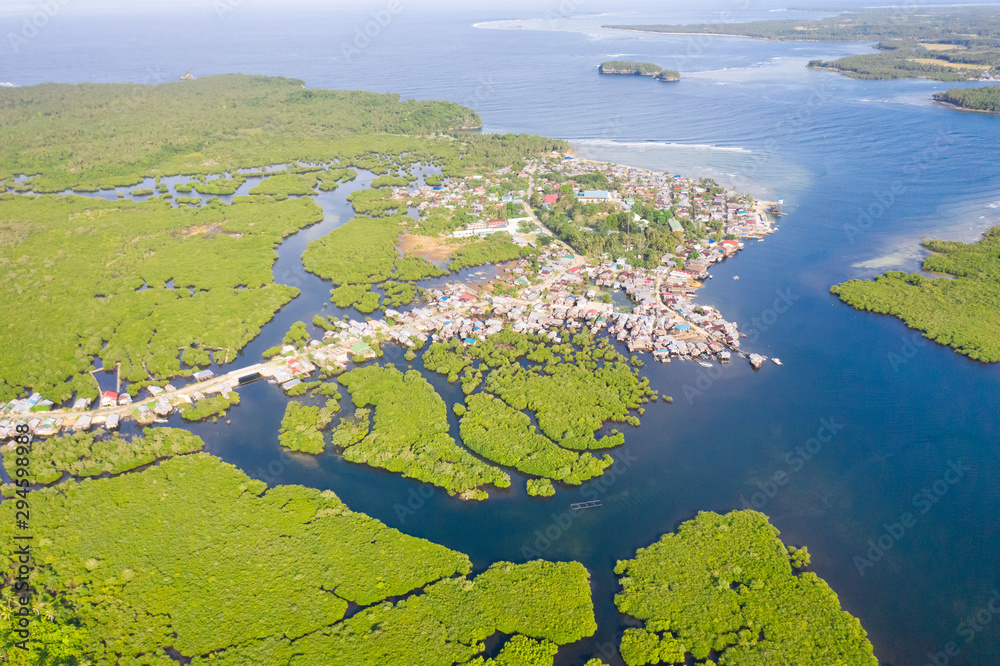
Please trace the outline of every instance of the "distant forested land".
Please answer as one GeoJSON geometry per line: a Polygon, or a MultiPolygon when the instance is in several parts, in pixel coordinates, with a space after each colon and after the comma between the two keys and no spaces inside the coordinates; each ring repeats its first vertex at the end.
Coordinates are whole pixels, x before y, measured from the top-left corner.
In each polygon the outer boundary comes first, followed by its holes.
{"type": "Polygon", "coordinates": [[[296,162],[328,162],[338,158],[343,166],[354,165],[364,168],[406,153],[412,158],[407,162],[440,162],[456,173],[472,167],[501,167],[532,154],[568,148],[565,142],[524,135],[461,135],[461,142],[448,137],[422,138],[482,125],[477,113],[456,103],[403,100],[395,94],[307,89],[301,80],[231,74],[157,85],[121,84],[50,84],[0,89],[0,182],[20,173],[31,175],[30,187],[39,192],[59,192],[68,188],[129,187],[145,177],[179,174],[220,174],[246,168],[296,162]]]}
{"type": "MultiPolygon", "coordinates": [[[[42,537],[32,544],[30,637],[22,649],[14,646],[23,639],[10,621],[0,625],[0,649],[9,663],[21,666],[44,664],[156,664],[191,663],[198,666],[295,663],[352,666],[360,664],[483,664],[486,639],[502,634],[499,660],[489,664],[551,664],[558,647],[591,635],[596,631],[588,572],[579,562],[496,563],[472,577],[470,559],[464,554],[397,531],[368,516],[351,511],[334,493],[300,486],[271,486],[206,453],[174,456],[156,466],[110,478],[87,479],[29,493],[33,533],[42,537]],[[545,655],[545,661],[523,661],[524,655],[545,655]]],[[[15,501],[0,502],[0,557],[15,562],[15,501]]],[[[21,592],[15,594],[12,568],[0,571],[0,612],[13,617],[21,592]]],[[[158,457],[171,452],[137,441],[134,448],[158,457]]],[[[188,440],[176,453],[200,449],[203,442],[185,433],[188,440]]],[[[53,470],[82,471],[64,459],[53,470]]],[[[116,461],[97,464],[117,471],[116,461]]]]}
{"type": "Polygon", "coordinates": [[[850,56],[832,61],[813,60],[808,65],[836,70],[848,76],[867,79],[922,78],[950,81],[977,79],[987,72],[996,72],[1000,65],[1000,7],[921,7],[909,9],[864,9],[839,12],[836,16],[810,21],[792,19],[756,21],[744,23],[718,23],[687,25],[609,25],[604,27],[666,33],[699,33],[738,36],[785,41],[850,42],[878,42],[879,53],[850,56]]]}
{"type": "Polygon", "coordinates": [[[816,20],[789,19],[754,21],[743,23],[714,23],[683,25],[606,25],[605,28],[671,33],[706,33],[760,38],[787,41],[807,41],[840,42],[898,40],[927,41],[948,40],[952,43],[965,46],[982,41],[1000,41],[1000,8],[982,6],[978,7],[922,7],[905,10],[894,8],[840,11],[834,16],[816,20]]]}
{"type": "Polygon", "coordinates": [[[923,261],[923,270],[950,275],[955,279],[930,279],[920,274],[891,271],[872,280],[851,280],[830,289],[844,302],[860,310],[895,316],[912,328],[922,331],[927,338],[952,347],[959,353],[984,362],[1000,362],[1000,263],[1000,227],[993,227],[980,241],[970,244],[951,241],[931,240],[922,244],[933,253],[923,261]]]}
{"type": "Polygon", "coordinates": [[[959,60],[952,61],[953,55],[945,52],[928,52],[922,46],[897,46],[879,53],[848,56],[831,61],[813,60],[807,64],[812,68],[829,69],[854,78],[883,80],[905,78],[923,78],[948,82],[975,80],[1000,63],[1000,51],[990,59],[993,64],[981,66],[966,65],[959,60]]]}
{"type": "Polygon", "coordinates": [[[1000,86],[987,86],[974,88],[957,88],[932,95],[934,100],[954,105],[963,109],[986,111],[994,113],[1000,113],[1000,86]]]}

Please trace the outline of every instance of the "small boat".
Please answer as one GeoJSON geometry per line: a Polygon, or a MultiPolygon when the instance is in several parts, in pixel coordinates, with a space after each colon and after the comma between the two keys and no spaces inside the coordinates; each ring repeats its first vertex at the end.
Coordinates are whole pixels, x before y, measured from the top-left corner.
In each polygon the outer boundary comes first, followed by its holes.
{"type": "Polygon", "coordinates": [[[168,420],[166,419],[162,419],[158,418],[153,420],[154,423],[168,423],[168,420]]]}
{"type": "Polygon", "coordinates": [[[714,277],[713,275],[709,274],[708,278],[711,279],[715,278],[714,277]]]}
{"type": "Polygon", "coordinates": [[[700,365],[704,367],[711,368],[712,366],[712,364],[707,362],[703,362],[699,361],[699,365],[700,365]]]}
{"type": "Polygon", "coordinates": [[[773,358],[770,360],[772,360],[774,364],[781,366],[782,364],[781,360],[778,358],[773,358]]]}
{"type": "Polygon", "coordinates": [[[740,279],[738,275],[734,276],[733,275],[733,280],[738,280],[740,279]]]}

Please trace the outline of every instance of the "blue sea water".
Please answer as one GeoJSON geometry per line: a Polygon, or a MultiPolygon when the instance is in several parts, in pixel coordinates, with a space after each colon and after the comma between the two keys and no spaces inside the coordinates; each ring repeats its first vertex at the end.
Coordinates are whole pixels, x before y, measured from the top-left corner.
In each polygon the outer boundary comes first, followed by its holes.
{"type": "MultiPolygon", "coordinates": [[[[478,570],[497,560],[576,559],[591,570],[599,630],[594,639],[562,649],[558,664],[576,664],[618,641],[625,624],[613,605],[615,564],[702,510],[761,509],[791,544],[809,546],[813,570],[831,584],[846,610],[861,619],[883,664],[925,664],[954,640],[959,651],[950,664],[1000,664],[1000,617],[981,613],[974,632],[963,631],[1000,586],[997,548],[1000,464],[1000,366],[979,364],[919,338],[894,319],[855,312],[829,294],[831,284],[892,269],[918,270],[924,236],[971,241],[1000,221],[1000,117],[946,110],[927,98],[952,85],[926,81],[860,81],[806,69],[808,60],[868,51],[868,44],[773,43],[739,38],[653,35],[602,30],[605,23],[676,22],[822,16],[772,11],[782,7],[719,1],[696,8],[566,1],[507,9],[458,7],[447,11],[406,3],[376,30],[370,27],[386,6],[268,10],[232,1],[179,12],[94,13],[68,5],[14,53],[6,36],[23,30],[23,13],[0,14],[0,82],[172,81],[188,70],[200,76],[231,71],[300,77],[311,87],[363,89],[466,103],[482,115],[485,131],[528,132],[569,139],[579,156],[715,179],[787,205],[779,231],[718,268],[699,295],[750,334],[744,348],[784,360],[755,372],[741,362],[713,371],[691,363],[647,364],[643,371],[674,403],[650,405],[639,428],[629,428],[614,472],[579,489],[562,488],[547,501],[528,500],[522,482],[475,505],[398,477],[345,463],[336,456],[281,456],[276,437],[286,398],[266,382],[248,386],[229,424],[194,425],[211,450],[259,479],[332,489],[352,506],[405,531],[469,553],[478,570]],[[607,59],[649,60],[683,72],[679,84],[597,75],[596,66],[607,59]],[[567,517],[570,502],[601,498],[604,507],[567,517]]],[[[303,272],[298,257],[306,242],[351,216],[343,188],[320,199],[328,219],[282,245],[275,275],[304,291],[244,352],[247,358],[276,343],[292,322],[322,311],[330,285],[303,272]]],[[[461,399],[461,392],[436,375],[426,375],[449,402],[461,399]]],[[[386,360],[403,364],[402,352],[389,348],[386,360]]]]}

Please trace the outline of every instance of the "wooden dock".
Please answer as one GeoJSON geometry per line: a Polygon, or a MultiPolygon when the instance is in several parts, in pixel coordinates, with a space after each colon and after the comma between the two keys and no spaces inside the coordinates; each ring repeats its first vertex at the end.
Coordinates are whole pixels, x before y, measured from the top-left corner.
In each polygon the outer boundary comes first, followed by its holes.
{"type": "Polygon", "coordinates": [[[571,510],[581,510],[583,509],[601,507],[603,502],[600,500],[592,500],[585,502],[577,503],[573,503],[569,506],[571,510]]]}

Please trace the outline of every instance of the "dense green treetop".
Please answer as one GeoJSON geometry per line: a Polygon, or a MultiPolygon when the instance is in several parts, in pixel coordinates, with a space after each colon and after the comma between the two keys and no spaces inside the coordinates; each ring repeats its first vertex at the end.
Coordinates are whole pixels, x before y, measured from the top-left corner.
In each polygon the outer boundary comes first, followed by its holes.
{"type": "Polygon", "coordinates": [[[920,274],[891,271],[872,280],[851,280],[830,289],[844,302],[860,310],[895,316],[912,328],[922,331],[927,338],[951,347],[960,353],[984,362],[1000,361],[1000,277],[1000,227],[994,227],[978,242],[968,244],[950,241],[930,240],[922,244],[933,253],[922,262],[924,270],[947,275],[955,279],[927,278],[920,274]]]}
{"type": "Polygon", "coordinates": [[[839,599],[826,583],[811,572],[793,571],[790,554],[764,515],[754,511],[734,511],[726,515],[704,512],[647,548],[639,548],[634,559],[617,563],[615,571],[621,575],[622,592],[615,597],[619,610],[644,622],[642,628],[625,630],[620,652],[628,665],[685,663],[685,659],[705,660],[713,650],[719,655],[711,660],[721,665],[769,664],[843,666],[876,665],[873,648],[858,620],[840,609],[839,599]]]}
{"type": "MultiPolygon", "coordinates": [[[[299,637],[340,620],[350,602],[366,606],[470,569],[467,556],[387,528],[372,518],[351,512],[333,493],[289,485],[271,488],[209,455],[200,453],[171,459],[142,472],[61,485],[31,493],[36,572],[33,582],[40,592],[42,605],[55,619],[37,618],[33,653],[17,656],[22,664],[40,663],[41,637],[49,632],[73,641],[68,653],[100,664],[137,663],[140,653],[160,665],[166,645],[183,655],[196,656],[241,643],[276,636],[299,637]]],[[[1,503],[0,549],[5,562],[11,562],[14,502],[1,503]]],[[[9,623],[2,627],[3,651],[15,657],[9,623]]],[[[2,588],[4,606],[12,602],[9,572],[2,588]]]]}
{"type": "Polygon", "coordinates": [[[239,404],[240,400],[239,395],[233,390],[228,396],[218,395],[208,396],[194,403],[182,405],[179,410],[182,419],[189,421],[198,421],[213,417],[220,417],[225,415],[230,406],[239,404]]]}
{"type": "Polygon", "coordinates": [[[1000,113],[1000,86],[996,85],[972,88],[957,88],[934,94],[933,99],[960,107],[964,109],[984,111],[995,113],[1000,113]]]}
{"type": "Polygon", "coordinates": [[[332,435],[332,442],[336,446],[346,449],[360,442],[369,434],[371,426],[371,409],[358,408],[352,416],[341,418],[332,435]]]}
{"type": "Polygon", "coordinates": [[[649,62],[621,61],[604,61],[599,67],[600,73],[614,74],[656,75],[664,69],[658,65],[649,62]]]}
{"type": "MultiPolygon", "coordinates": [[[[382,287],[385,291],[385,299],[387,307],[394,308],[410,304],[419,299],[421,292],[413,284],[391,281],[382,284],[382,287]]],[[[397,271],[399,267],[399,262],[397,262],[397,271]]]]}
{"type": "Polygon", "coordinates": [[[403,215],[394,215],[387,217],[356,217],[341,225],[325,236],[309,242],[302,258],[306,269],[337,284],[373,284],[391,279],[406,280],[416,280],[440,275],[442,271],[422,258],[412,257],[400,258],[396,243],[405,223],[413,219],[403,215]]]}
{"type": "Polygon", "coordinates": [[[339,408],[336,400],[330,400],[325,407],[306,405],[293,401],[287,404],[279,433],[279,442],[281,446],[294,451],[298,451],[317,455],[323,452],[325,442],[321,431],[328,425],[339,408]]]}
{"type": "Polygon", "coordinates": [[[550,480],[546,478],[542,478],[538,479],[527,479],[527,494],[530,496],[536,496],[547,497],[555,494],[555,490],[550,480]]]}
{"type": "Polygon", "coordinates": [[[318,178],[315,174],[298,174],[289,173],[275,175],[264,179],[261,183],[250,189],[249,195],[267,195],[279,197],[286,197],[290,195],[309,195],[314,193],[318,178]]]}
{"type": "Polygon", "coordinates": [[[472,346],[466,346],[458,339],[432,344],[424,354],[424,364],[429,370],[447,375],[460,372],[478,361],[490,368],[500,367],[525,357],[530,351],[546,345],[533,341],[529,336],[506,329],[472,346]]]}
{"type": "MultiPolygon", "coordinates": [[[[573,336],[572,340],[556,345],[547,340],[506,330],[472,346],[465,346],[458,340],[430,345],[424,357],[425,366],[432,371],[453,376],[478,362],[480,371],[493,368],[483,379],[483,390],[493,394],[517,411],[533,410],[543,435],[563,447],[570,449],[602,449],[621,445],[625,439],[621,433],[613,433],[596,440],[595,432],[608,420],[638,424],[638,418],[629,414],[630,410],[639,408],[653,393],[649,388],[647,379],[642,379],[625,363],[625,359],[604,340],[594,341],[589,333],[573,336]],[[532,363],[516,363],[520,358],[532,363]]],[[[585,466],[593,470],[594,461],[585,466]]],[[[575,473],[565,478],[580,478],[575,473]]]]}
{"type": "Polygon", "coordinates": [[[596,440],[594,433],[608,420],[624,422],[630,420],[629,410],[637,408],[644,402],[648,393],[648,379],[640,380],[628,366],[621,362],[603,364],[596,368],[588,368],[582,359],[567,359],[563,362],[548,363],[543,370],[537,367],[528,369],[516,364],[507,365],[490,373],[484,384],[485,390],[495,394],[516,410],[534,410],[541,432],[562,446],[571,449],[601,449],[621,445],[625,439],[620,435],[609,435],[596,440]]]}
{"type": "MultiPolygon", "coordinates": [[[[484,648],[482,641],[498,632],[512,636],[494,664],[550,663],[558,646],[593,634],[595,627],[587,572],[579,563],[497,563],[474,579],[449,576],[467,574],[471,565],[464,555],[397,532],[366,516],[352,513],[333,494],[289,485],[270,489],[210,455],[195,454],[122,477],[67,484],[31,495],[33,509],[44,517],[33,526],[40,536],[37,573],[32,577],[39,596],[29,653],[12,649],[17,637],[6,624],[0,632],[0,643],[16,664],[64,663],[67,657],[101,665],[118,663],[169,664],[168,647],[198,663],[409,664],[418,653],[423,663],[448,665],[478,656],[484,648]],[[368,608],[344,622],[347,600],[368,608]],[[380,601],[414,591],[418,594],[393,604],[380,601]],[[199,488],[198,503],[190,502],[190,488],[199,488]]],[[[0,552],[10,560],[12,520],[6,520],[0,552]]],[[[0,598],[5,609],[12,603],[11,578],[3,576],[0,598]]],[[[15,509],[12,501],[0,505],[4,517],[15,509]]],[[[178,432],[160,428],[153,433],[169,438],[178,432]]]]}
{"type": "Polygon", "coordinates": [[[455,271],[470,267],[505,262],[538,253],[538,251],[529,247],[516,245],[509,234],[501,232],[492,234],[483,239],[474,241],[464,246],[455,252],[449,266],[450,270],[455,271]]]}
{"type": "Polygon", "coordinates": [[[317,149],[324,149],[326,160],[338,156],[337,140],[350,135],[384,133],[425,134],[481,125],[477,114],[452,102],[402,101],[399,96],[365,92],[306,89],[302,80],[230,74],[158,85],[120,84],[45,85],[0,89],[0,163],[3,176],[19,173],[43,174],[38,186],[102,185],[113,186],[130,183],[145,175],[232,171],[237,168],[304,160],[317,156],[317,149]]]}
{"type": "MultiPolygon", "coordinates": [[[[0,629],[0,648],[13,664],[142,664],[169,666],[179,656],[201,664],[412,664],[416,654],[422,664],[449,666],[473,659],[486,664],[550,664],[558,646],[592,635],[596,629],[587,570],[579,563],[497,563],[474,578],[467,578],[471,565],[466,555],[400,533],[367,516],[351,512],[333,493],[290,485],[271,488],[211,456],[201,453],[175,458],[143,471],[31,492],[36,572],[31,575],[36,594],[28,652],[13,648],[19,638],[7,622],[0,629]],[[482,662],[483,640],[499,632],[511,637],[495,661],[482,662]],[[348,602],[362,607],[345,621],[348,602]]],[[[13,562],[14,502],[0,503],[0,556],[13,562]]],[[[5,613],[14,607],[13,573],[7,564],[0,579],[0,605],[5,613]]],[[[172,437],[177,431],[157,429],[152,437],[172,437]]]]}
{"type": "Polygon", "coordinates": [[[312,200],[293,200],[277,203],[254,203],[238,200],[230,206],[212,205],[198,209],[174,208],[158,199],[139,203],[82,197],[0,195],[0,306],[7,312],[18,313],[17,325],[0,328],[0,401],[34,390],[57,402],[70,398],[76,390],[81,396],[97,396],[97,385],[89,374],[96,356],[109,368],[120,362],[122,379],[134,382],[180,374],[179,348],[228,349],[230,358],[253,338],[276,311],[298,293],[295,288],[273,283],[274,246],[291,233],[322,218],[322,211],[312,200]]]}
{"type": "Polygon", "coordinates": [[[553,563],[537,561],[521,565],[499,562],[474,579],[450,578],[425,587],[424,594],[414,595],[395,604],[385,603],[362,610],[348,620],[303,637],[290,645],[288,639],[275,639],[247,644],[195,661],[196,666],[210,663],[219,666],[242,666],[249,663],[288,663],[294,666],[352,666],[374,664],[381,666],[450,666],[455,663],[483,666],[551,666],[558,646],[593,634],[596,629],[589,596],[589,574],[579,563],[553,563]],[[496,659],[483,661],[484,640],[498,632],[510,636],[496,659]]]}
{"type": "Polygon", "coordinates": [[[381,295],[371,289],[369,285],[343,284],[331,291],[331,301],[341,308],[353,307],[363,314],[369,314],[378,309],[381,295]]]}
{"type": "Polygon", "coordinates": [[[353,180],[357,177],[357,172],[353,169],[331,169],[317,173],[318,179],[318,188],[322,191],[334,191],[341,182],[347,182],[353,180]]]}
{"type": "MultiPolygon", "coordinates": [[[[814,60],[807,63],[810,67],[834,70],[852,78],[881,80],[905,78],[924,78],[942,81],[963,81],[978,78],[988,67],[980,69],[957,68],[948,64],[941,54],[933,54],[937,57],[928,57],[932,54],[918,52],[915,48],[907,52],[896,51],[848,56],[831,61],[814,60]]],[[[1000,64],[1000,53],[996,61],[1000,64]]]]}
{"type": "MultiPolygon", "coordinates": [[[[624,436],[616,430],[598,440],[594,435],[608,419],[638,425],[640,419],[630,413],[656,395],[605,339],[595,341],[588,332],[578,334],[563,344],[505,329],[472,346],[458,340],[430,345],[424,356],[425,367],[457,381],[461,372],[466,403],[453,406],[460,420],[461,446],[448,435],[447,409],[443,400],[417,371],[401,372],[392,366],[359,368],[341,375],[338,380],[347,387],[358,410],[354,417],[342,419],[333,436],[334,444],[344,449],[345,460],[365,463],[426,481],[468,498],[487,499],[481,485],[509,486],[510,478],[499,466],[511,467],[527,474],[576,485],[601,475],[614,463],[610,455],[597,456],[578,450],[611,448],[623,444],[624,436]],[[528,410],[534,410],[541,432],[532,424],[528,410]],[[373,428],[369,424],[369,406],[374,413],[373,428]]],[[[551,495],[552,484],[536,482],[531,487],[540,494],[551,495]]]]}
{"type": "MultiPolygon", "coordinates": [[[[159,459],[200,450],[204,444],[201,439],[185,430],[173,428],[152,428],[146,430],[144,437],[128,438],[117,434],[109,438],[99,437],[97,432],[82,432],[64,436],[34,440],[29,460],[29,478],[36,484],[49,484],[58,480],[66,473],[81,477],[117,474],[143,466],[159,459]]],[[[3,461],[9,477],[14,478],[18,456],[6,450],[3,461]]]]}
{"type": "Polygon", "coordinates": [[[498,464],[513,467],[523,472],[577,485],[601,474],[614,463],[611,457],[596,458],[590,453],[579,454],[561,447],[545,436],[537,432],[528,415],[513,409],[501,400],[486,393],[477,393],[469,396],[466,402],[468,411],[462,416],[460,432],[463,443],[478,454],[498,464]]]}
{"type": "Polygon", "coordinates": [[[501,487],[509,486],[509,476],[501,470],[483,462],[458,445],[448,432],[447,409],[443,400],[420,373],[413,370],[403,373],[391,366],[383,367],[372,365],[347,372],[339,377],[339,382],[349,390],[354,404],[359,408],[374,406],[374,428],[361,440],[345,449],[344,458],[353,462],[362,462],[440,486],[452,493],[462,493],[471,498],[485,499],[486,494],[479,486],[491,484],[501,487]]]}
{"type": "MultiPolygon", "coordinates": [[[[507,166],[524,157],[569,148],[565,142],[524,135],[462,135],[462,140],[422,138],[428,135],[481,125],[474,111],[450,102],[403,100],[396,94],[306,89],[302,81],[282,78],[228,74],[157,85],[123,84],[50,84],[0,89],[0,182],[20,173],[35,176],[30,183],[37,191],[58,192],[68,188],[120,187],[136,184],[144,177],[180,174],[223,174],[275,164],[339,160],[341,164],[372,169],[388,156],[405,157],[407,162],[444,163],[449,174],[460,174],[473,167],[507,166]]],[[[333,180],[322,189],[333,189],[333,180]]]]}

